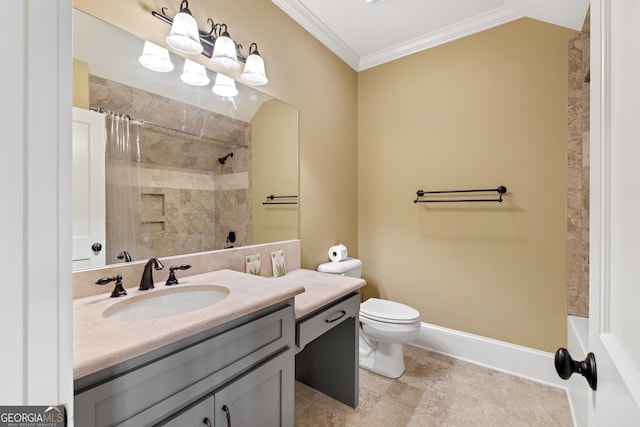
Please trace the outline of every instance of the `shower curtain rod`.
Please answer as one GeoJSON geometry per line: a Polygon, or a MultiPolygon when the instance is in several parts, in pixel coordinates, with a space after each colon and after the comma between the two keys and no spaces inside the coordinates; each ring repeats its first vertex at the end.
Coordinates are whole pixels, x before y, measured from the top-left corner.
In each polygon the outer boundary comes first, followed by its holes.
{"type": "Polygon", "coordinates": [[[90,107],[90,110],[105,114],[109,112],[128,118],[130,120],[138,122],[142,124],[151,126],[178,133],[197,138],[201,139],[205,139],[213,142],[226,145],[232,147],[237,147],[248,148],[247,145],[232,143],[224,141],[218,140],[205,136],[203,136],[177,129],[166,126],[153,122],[142,119],[133,118],[128,115],[113,111],[104,109],[101,107],[90,107]]]}

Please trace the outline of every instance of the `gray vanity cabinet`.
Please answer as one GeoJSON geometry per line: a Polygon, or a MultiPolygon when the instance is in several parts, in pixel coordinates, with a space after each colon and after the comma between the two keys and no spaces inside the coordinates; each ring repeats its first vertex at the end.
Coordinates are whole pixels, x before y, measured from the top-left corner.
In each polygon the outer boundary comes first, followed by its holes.
{"type": "Polygon", "coordinates": [[[292,347],[284,353],[215,393],[216,403],[215,426],[253,426],[268,427],[293,426],[294,415],[293,411],[294,387],[295,378],[293,369],[294,359],[294,353],[292,347]],[[282,397],[290,398],[292,404],[281,408],[282,397]],[[228,408],[232,424],[228,423],[225,412],[221,409],[224,405],[228,408]]]}
{"type": "Polygon", "coordinates": [[[156,425],[166,427],[200,427],[209,425],[218,427],[237,426],[247,426],[276,427],[292,425],[289,420],[294,416],[287,407],[286,411],[274,410],[281,408],[281,399],[293,393],[294,378],[289,367],[293,362],[293,349],[288,350],[218,390],[207,395],[199,401],[177,414],[156,425]]]}
{"type": "Polygon", "coordinates": [[[297,321],[297,351],[295,363],[295,376],[297,380],[347,405],[356,408],[359,402],[359,319],[360,296],[359,292],[354,292],[325,306],[297,321]]]}
{"type": "Polygon", "coordinates": [[[206,426],[205,417],[213,426],[222,427],[229,425],[223,406],[230,412],[232,426],[292,427],[294,423],[294,322],[293,299],[286,301],[151,352],[75,381],[74,417],[75,425],[85,427],[206,426]]]}

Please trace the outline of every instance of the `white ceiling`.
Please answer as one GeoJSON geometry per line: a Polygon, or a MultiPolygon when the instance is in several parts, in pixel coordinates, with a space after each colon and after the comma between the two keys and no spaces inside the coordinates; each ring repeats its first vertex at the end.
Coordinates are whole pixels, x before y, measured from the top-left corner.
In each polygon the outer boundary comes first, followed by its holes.
{"type": "Polygon", "coordinates": [[[589,4],[589,0],[375,0],[371,2],[364,0],[271,0],[357,72],[362,70],[475,33],[521,18],[527,17],[577,30],[581,30],[589,4]]]}

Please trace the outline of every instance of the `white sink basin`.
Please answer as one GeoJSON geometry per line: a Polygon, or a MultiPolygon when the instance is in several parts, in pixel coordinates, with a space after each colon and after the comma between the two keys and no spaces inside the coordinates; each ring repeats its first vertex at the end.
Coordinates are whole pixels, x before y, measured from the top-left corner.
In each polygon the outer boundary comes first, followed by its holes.
{"type": "Polygon", "coordinates": [[[102,315],[107,319],[129,321],[155,319],[182,314],[209,306],[226,298],[229,293],[228,289],[220,286],[210,285],[202,285],[200,286],[179,287],[168,289],[156,290],[148,290],[146,294],[128,297],[105,310],[102,315]]]}

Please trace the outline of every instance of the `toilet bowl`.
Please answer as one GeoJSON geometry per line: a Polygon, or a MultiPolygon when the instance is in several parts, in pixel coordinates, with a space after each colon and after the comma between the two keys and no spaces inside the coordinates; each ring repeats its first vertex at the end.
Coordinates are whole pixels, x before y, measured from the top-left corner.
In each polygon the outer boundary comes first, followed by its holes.
{"type": "MultiPolygon", "coordinates": [[[[417,337],[420,329],[420,314],[416,309],[401,303],[375,298],[370,298],[360,304],[359,321],[359,366],[390,378],[399,378],[405,370],[403,350],[403,345],[412,341],[417,337]]],[[[318,265],[318,271],[328,273],[360,278],[362,270],[362,262],[355,258],[348,258],[339,262],[329,262],[318,265]]]]}
{"type": "Polygon", "coordinates": [[[403,350],[403,345],[412,341],[417,337],[420,329],[419,312],[413,308],[401,303],[375,298],[370,298],[361,304],[359,316],[360,323],[359,340],[360,347],[359,352],[359,365],[364,368],[390,378],[397,378],[401,376],[405,369],[403,350]]]}

